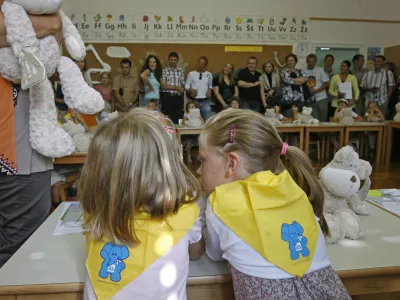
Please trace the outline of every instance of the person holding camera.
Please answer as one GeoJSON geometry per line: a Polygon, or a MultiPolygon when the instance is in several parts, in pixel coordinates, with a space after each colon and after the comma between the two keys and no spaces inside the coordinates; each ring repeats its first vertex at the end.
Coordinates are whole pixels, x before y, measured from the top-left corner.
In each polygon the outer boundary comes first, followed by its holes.
{"type": "Polygon", "coordinates": [[[115,99],[115,107],[117,111],[122,112],[127,112],[136,104],[138,92],[137,84],[138,82],[138,78],[136,74],[132,74],[131,70],[132,62],[128,59],[123,59],[120,64],[121,68],[121,74],[116,75],[113,83],[113,91],[115,99]]]}

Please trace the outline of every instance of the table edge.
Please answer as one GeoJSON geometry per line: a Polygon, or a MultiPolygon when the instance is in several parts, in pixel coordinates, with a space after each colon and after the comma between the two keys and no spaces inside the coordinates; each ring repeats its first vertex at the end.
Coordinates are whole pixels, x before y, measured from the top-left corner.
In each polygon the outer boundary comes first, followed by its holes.
{"type": "MultiPolygon", "coordinates": [[[[84,282],[78,282],[76,283],[44,284],[30,285],[0,286],[0,296],[12,295],[35,294],[69,293],[83,292],[84,282]]],[[[395,267],[372,268],[364,269],[359,269],[340,271],[336,271],[338,275],[341,279],[361,278],[365,277],[388,276],[395,275],[400,276],[400,265],[395,267]]],[[[192,277],[188,277],[187,286],[206,285],[232,282],[232,278],[230,274],[221,274],[223,275],[192,277]]]]}

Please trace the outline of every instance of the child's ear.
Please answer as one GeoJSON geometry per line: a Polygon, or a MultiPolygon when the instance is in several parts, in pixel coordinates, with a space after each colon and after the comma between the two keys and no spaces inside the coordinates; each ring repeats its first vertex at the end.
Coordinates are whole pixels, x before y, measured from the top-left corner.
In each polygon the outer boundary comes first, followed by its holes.
{"type": "Polygon", "coordinates": [[[234,176],[238,173],[239,169],[240,161],[240,157],[238,154],[234,152],[230,152],[227,156],[227,162],[225,174],[226,178],[228,178],[234,176]]]}

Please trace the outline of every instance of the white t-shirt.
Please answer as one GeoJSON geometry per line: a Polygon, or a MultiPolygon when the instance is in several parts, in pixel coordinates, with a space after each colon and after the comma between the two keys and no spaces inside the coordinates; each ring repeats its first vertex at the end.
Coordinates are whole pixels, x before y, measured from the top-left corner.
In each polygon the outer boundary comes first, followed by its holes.
{"type": "MultiPolygon", "coordinates": [[[[208,236],[207,237],[206,247],[207,254],[212,260],[217,261],[225,259],[237,270],[245,274],[256,277],[270,279],[282,279],[296,277],[279,268],[268,261],[245,242],[221,221],[213,212],[211,206],[208,201],[207,206],[206,215],[208,236]]],[[[319,235],[314,255],[311,266],[307,272],[308,273],[327,267],[331,264],[327,254],[325,239],[319,227],[319,235]]]]}
{"type": "Polygon", "coordinates": [[[203,99],[207,98],[206,94],[208,90],[208,89],[212,89],[212,82],[213,78],[211,73],[207,71],[201,73],[197,71],[193,71],[188,74],[187,80],[185,85],[185,89],[188,90],[192,88],[197,90],[197,94],[196,99],[203,99]]]}
{"type": "MultiPolygon", "coordinates": [[[[302,71],[304,76],[314,76],[316,79],[316,84],[314,88],[314,89],[318,89],[320,87],[325,83],[329,82],[330,80],[327,74],[324,70],[324,69],[317,67],[315,67],[315,68],[311,70],[307,68],[303,69],[302,71]]],[[[327,98],[327,94],[325,89],[318,93],[314,94],[316,101],[319,101],[327,98]]]]}
{"type": "MultiPolygon", "coordinates": [[[[161,299],[186,300],[186,286],[189,269],[189,257],[188,248],[189,244],[193,244],[199,242],[202,237],[202,230],[205,218],[204,217],[206,205],[206,198],[201,196],[197,202],[200,208],[200,214],[194,226],[168,253],[157,260],[140,275],[134,280],[124,287],[115,295],[110,299],[115,300],[135,299],[136,300],[156,300],[161,299]]],[[[88,275],[86,272],[84,286],[84,300],[93,300],[97,299],[88,275]]]]}

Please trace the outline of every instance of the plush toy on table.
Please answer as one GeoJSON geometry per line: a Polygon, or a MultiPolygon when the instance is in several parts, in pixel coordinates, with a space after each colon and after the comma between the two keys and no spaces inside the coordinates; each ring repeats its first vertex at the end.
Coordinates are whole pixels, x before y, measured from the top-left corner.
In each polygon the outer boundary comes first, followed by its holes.
{"type": "Polygon", "coordinates": [[[79,152],[85,152],[87,153],[89,148],[90,142],[94,136],[94,132],[86,132],[85,127],[79,123],[75,123],[71,120],[66,120],[66,121],[63,125],[63,129],[67,132],[72,139],[76,147],[76,151],[79,152]]]}
{"type": "Polygon", "coordinates": [[[394,118],[394,121],[399,122],[400,122],[400,102],[398,102],[395,106],[396,110],[396,114],[394,118]]]}
{"type": "Polygon", "coordinates": [[[339,119],[339,123],[341,124],[348,125],[354,124],[354,119],[352,115],[353,113],[351,106],[347,108],[341,109],[338,114],[339,119]]]}
{"type": "Polygon", "coordinates": [[[279,125],[282,123],[277,119],[276,112],[274,108],[270,108],[272,109],[266,109],[265,115],[267,120],[272,126],[279,125]]]}
{"type": "Polygon", "coordinates": [[[359,218],[356,214],[365,215],[369,214],[369,210],[364,202],[371,184],[369,177],[373,168],[368,162],[359,159],[358,155],[349,145],[339,150],[335,155],[334,159],[325,167],[321,171],[319,175],[324,192],[325,198],[324,214],[332,235],[326,238],[328,243],[337,243],[345,237],[352,239],[358,239],[364,236],[364,230],[361,222],[359,218]],[[363,187],[359,190],[361,184],[361,180],[365,180],[363,187]]]}
{"type": "Polygon", "coordinates": [[[58,124],[53,90],[49,78],[57,71],[59,75],[65,102],[69,107],[86,114],[94,114],[104,109],[104,102],[101,95],[85,83],[81,72],[75,62],[66,57],[60,56],[60,48],[54,36],[49,36],[39,40],[37,38],[27,13],[37,15],[59,13],[63,24],[63,37],[65,46],[68,52],[74,60],[79,61],[83,60],[86,54],[84,44],[76,28],[60,9],[62,0],[42,0],[38,1],[26,0],[5,0],[1,8],[4,15],[7,39],[12,48],[0,48],[0,76],[16,84],[21,84],[22,89],[30,89],[30,100],[29,123],[31,147],[46,157],[60,157],[68,155],[75,151],[75,145],[71,137],[58,124]]]}
{"type": "Polygon", "coordinates": [[[293,122],[295,123],[314,124],[318,124],[319,122],[320,121],[312,117],[312,111],[313,111],[311,107],[303,107],[302,112],[298,119],[293,122]]]}
{"type": "Polygon", "coordinates": [[[187,120],[185,121],[185,125],[191,127],[200,127],[204,124],[203,123],[201,120],[201,114],[199,108],[192,108],[194,109],[190,109],[188,114],[186,114],[187,120]]]}

